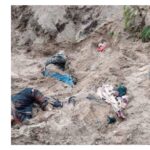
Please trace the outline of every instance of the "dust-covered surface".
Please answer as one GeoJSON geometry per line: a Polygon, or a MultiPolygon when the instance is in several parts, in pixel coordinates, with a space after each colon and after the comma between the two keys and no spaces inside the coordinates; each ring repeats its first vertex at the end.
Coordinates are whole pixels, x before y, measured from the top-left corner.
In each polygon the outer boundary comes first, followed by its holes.
{"type": "Polygon", "coordinates": [[[18,129],[12,128],[12,144],[150,144],[150,56],[150,43],[142,43],[141,40],[130,38],[129,34],[123,30],[123,6],[12,6],[12,95],[27,87],[33,87],[38,89],[44,94],[48,96],[54,96],[62,101],[66,101],[71,96],[75,96],[77,101],[75,107],[71,104],[65,104],[63,108],[55,109],[47,113],[45,119],[38,120],[29,125],[24,125],[18,129]],[[88,94],[95,95],[97,88],[104,83],[109,83],[114,85],[122,82],[128,87],[129,104],[125,112],[127,119],[124,121],[118,120],[115,124],[107,125],[107,115],[115,114],[110,106],[104,102],[96,98],[91,100],[87,99],[88,94]],[[60,50],[64,50],[70,63],[66,72],[70,73],[77,77],[78,83],[72,88],[67,86],[62,82],[49,78],[44,78],[40,72],[40,64],[43,64],[49,56],[60,50]],[[105,39],[109,45],[104,52],[97,52],[96,46],[101,39],[105,39]],[[108,33],[114,32],[113,37],[108,33]]]}

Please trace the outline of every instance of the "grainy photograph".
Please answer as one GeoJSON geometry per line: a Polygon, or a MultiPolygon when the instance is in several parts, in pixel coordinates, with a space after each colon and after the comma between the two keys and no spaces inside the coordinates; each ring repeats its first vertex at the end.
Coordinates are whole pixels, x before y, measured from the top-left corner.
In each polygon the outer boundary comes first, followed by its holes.
{"type": "Polygon", "coordinates": [[[109,5],[52,5],[12,5],[11,8],[11,145],[111,145],[109,144],[117,145],[146,145],[150,144],[150,6],[126,5],[113,6],[109,5]]]}

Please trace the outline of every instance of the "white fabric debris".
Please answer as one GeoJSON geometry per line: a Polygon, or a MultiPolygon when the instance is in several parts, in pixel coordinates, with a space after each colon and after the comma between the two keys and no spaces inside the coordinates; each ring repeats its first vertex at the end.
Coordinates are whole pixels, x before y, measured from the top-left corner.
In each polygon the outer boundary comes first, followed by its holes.
{"type": "Polygon", "coordinates": [[[114,95],[115,91],[112,85],[103,85],[103,86],[98,88],[97,90],[97,94],[100,98],[104,100],[108,103],[111,104],[112,107],[115,112],[122,111],[120,110],[125,109],[126,105],[126,104],[123,99],[127,99],[127,96],[119,97],[116,98],[114,95]]]}

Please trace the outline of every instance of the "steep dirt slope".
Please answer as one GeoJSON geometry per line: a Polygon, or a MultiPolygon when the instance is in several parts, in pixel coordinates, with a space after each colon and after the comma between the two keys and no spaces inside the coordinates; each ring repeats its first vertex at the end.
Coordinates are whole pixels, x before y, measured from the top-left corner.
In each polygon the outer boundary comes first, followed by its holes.
{"type": "Polygon", "coordinates": [[[72,95],[76,96],[77,103],[75,107],[70,104],[65,104],[63,108],[59,109],[55,109],[47,113],[47,117],[38,121],[33,122],[29,125],[24,125],[18,129],[12,128],[12,144],[150,144],[149,138],[150,134],[149,130],[150,98],[149,89],[150,81],[149,77],[150,65],[149,61],[150,59],[150,43],[143,43],[139,40],[135,40],[129,37],[127,33],[123,31],[123,23],[122,16],[123,8],[119,6],[64,6],[60,7],[56,6],[52,7],[31,6],[29,7],[13,7],[12,11],[15,18],[12,19],[12,94],[16,93],[20,90],[26,87],[33,87],[38,89],[48,96],[52,95],[63,101],[67,100],[72,95]],[[111,125],[107,125],[107,115],[111,114],[115,115],[111,107],[97,98],[92,100],[87,99],[88,94],[95,95],[97,88],[104,83],[116,84],[121,82],[125,83],[128,89],[130,103],[126,111],[127,118],[124,122],[118,119],[116,123],[111,125]],[[78,83],[72,89],[64,84],[54,79],[45,78],[41,75],[39,65],[45,62],[50,55],[63,49],[70,60],[69,69],[65,71],[73,74],[78,78],[78,83]],[[100,53],[96,51],[96,45],[101,39],[105,39],[108,43],[108,47],[104,52],[100,53]],[[61,16],[56,10],[60,8],[61,16]],[[111,31],[115,32],[113,36],[109,34],[111,31]],[[37,22],[32,26],[33,21],[37,22]]]}

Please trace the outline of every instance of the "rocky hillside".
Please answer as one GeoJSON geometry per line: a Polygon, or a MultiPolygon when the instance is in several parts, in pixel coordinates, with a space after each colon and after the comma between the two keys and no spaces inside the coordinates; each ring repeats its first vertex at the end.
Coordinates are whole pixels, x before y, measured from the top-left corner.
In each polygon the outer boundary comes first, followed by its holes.
{"type": "Polygon", "coordinates": [[[62,101],[66,101],[71,96],[75,96],[76,101],[76,105],[69,104],[65,104],[63,108],[54,109],[48,112],[42,118],[43,112],[36,108],[33,115],[39,115],[39,119],[31,119],[30,125],[24,125],[18,128],[12,128],[12,144],[150,144],[150,93],[150,45],[149,41],[143,42],[140,36],[142,29],[150,25],[149,7],[142,7],[134,8],[137,15],[133,18],[127,17],[135,15],[126,15],[124,6],[12,6],[12,32],[11,36],[12,40],[12,95],[26,87],[33,87],[38,89],[48,96],[54,96],[62,101]],[[127,117],[124,121],[117,119],[117,123],[108,125],[107,120],[108,115],[115,115],[111,107],[103,101],[98,99],[95,95],[98,87],[105,83],[109,83],[113,85],[120,83],[121,81],[128,87],[129,104],[125,112],[127,117]],[[68,58],[69,63],[69,67],[66,72],[74,75],[78,80],[77,84],[72,88],[57,80],[43,77],[40,71],[40,65],[44,63],[48,57],[61,50],[64,50],[68,58]],[[103,39],[106,40],[108,46],[105,51],[100,53],[96,49],[97,44],[103,39]],[[141,26],[139,30],[134,30],[137,26],[141,26]],[[126,23],[132,19],[132,23],[126,23]],[[89,96],[94,97],[89,100],[89,96]]]}

